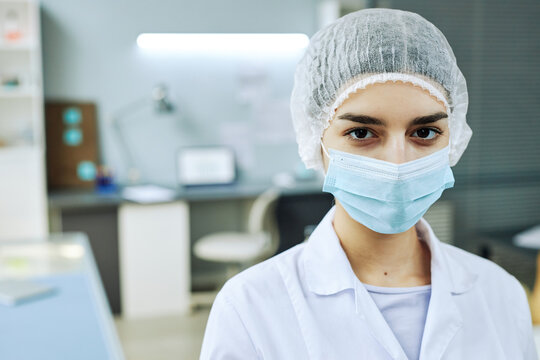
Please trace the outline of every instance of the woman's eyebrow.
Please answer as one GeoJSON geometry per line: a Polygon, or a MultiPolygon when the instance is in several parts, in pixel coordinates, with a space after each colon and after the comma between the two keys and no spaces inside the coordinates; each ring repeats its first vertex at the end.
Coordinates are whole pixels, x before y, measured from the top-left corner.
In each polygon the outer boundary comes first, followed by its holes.
{"type": "Polygon", "coordinates": [[[409,126],[418,125],[423,125],[435,122],[442,119],[446,118],[449,116],[444,112],[437,112],[437,113],[430,115],[423,116],[415,118],[409,123],[409,126]]]}
{"type": "Polygon", "coordinates": [[[382,120],[366,115],[360,114],[356,114],[346,113],[337,117],[339,118],[337,119],[348,120],[369,125],[376,125],[385,126],[385,124],[382,120]]]}
{"type": "MultiPolygon", "coordinates": [[[[348,120],[368,125],[375,125],[384,126],[387,124],[385,122],[377,118],[366,115],[360,114],[356,114],[346,113],[337,117],[339,118],[337,119],[348,120]]],[[[424,116],[416,117],[410,121],[409,126],[429,124],[448,117],[446,113],[442,112],[438,112],[433,114],[424,116]]]]}

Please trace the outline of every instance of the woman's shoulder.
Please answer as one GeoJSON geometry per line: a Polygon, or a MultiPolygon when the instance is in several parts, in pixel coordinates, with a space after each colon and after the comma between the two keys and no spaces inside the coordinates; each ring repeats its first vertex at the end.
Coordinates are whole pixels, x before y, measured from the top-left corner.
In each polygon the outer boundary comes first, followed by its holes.
{"type": "Polygon", "coordinates": [[[284,277],[298,277],[303,270],[299,263],[306,243],[301,243],[270,258],[248,268],[244,270],[232,277],[225,283],[220,292],[221,295],[234,300],[236,302],[249,299],[253,301],[254,298],[265,299],[269,299],[284,293],[285,288],[284,277]]]}
{"type": "Polygon", "coordinates": [[[513,275],[499,265],[490,260],[449,244],[444,244],[443,247],[446,251],[450,265],[459,263],[463,268],[472,273],[476,273],[477,277],[474,287],[476,291],[473,291],[469,294],[475,299],[483,298],[482,306],[490,308],[490,312],[498,324],[505,328],[504,331],[510,330],[518,333],[522,343],[522,348],[527,348],[530,354],[535,353],[532,339],[531,316],[527,294],[521,282],[513,275]]]}
{"type": "Polygon", "coordinates": [[[477,274],[477,284],[483,287],[487,287],[502,293],[509,291],[516,290],[516,287],[521,286],[520,282],[510,273],[505,269],[496,263],[490,260],[468,251],[453,245],[445,243],[441,243],[444,250],[447,256],[450,269],[452,269],[453,264],[457,264],[470,273],[477,274]]]}
{"type": "MultiPolygon", "coordinates": [[[[302,269],[301,260],[305,244],[299,244],[269,259],[259,263],[239,273],[228,280],[217,295],[211,309],[206,329],[201,359],[245,358],[253,359],[262,357],[261,353],[274,354],[301,351],[303,342],[294,341],[301,332],[296,321],[294,306],[289,295],[291,290],[290,283],[291,278],[297,277],[296,269],[302,269]],[[278,350],[285,343],[285,351],[278,350]]],[[[272,358],[285,358],[281,356],[268,355],[272,358]]]]}

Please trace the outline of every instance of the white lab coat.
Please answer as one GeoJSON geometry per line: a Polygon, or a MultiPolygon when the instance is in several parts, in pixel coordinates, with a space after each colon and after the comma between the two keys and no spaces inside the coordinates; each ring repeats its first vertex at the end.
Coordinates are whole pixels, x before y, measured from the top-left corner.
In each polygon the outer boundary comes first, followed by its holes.
{"type": "MultiPolygon", "coordinates": [[[[332,224],[335,208],[332,208],[314,231],[309,240],[246,270],[229,280],[219,293],[213,305],[207,325],[200,359],[273,359],[277,360],[330,359],[407,359],[406,355],[366,289],[355,275],[334,231],[332,224]]],[[[432,290],[419,359],[426,360],[449,359],[530,360],[537,359],[529,308],[524,290],[516,278],[491,261],[439,241],[425,220],[421,219],[416,226],[421,238],[428,244],[431,251],[431,270],[432,290]]]]}

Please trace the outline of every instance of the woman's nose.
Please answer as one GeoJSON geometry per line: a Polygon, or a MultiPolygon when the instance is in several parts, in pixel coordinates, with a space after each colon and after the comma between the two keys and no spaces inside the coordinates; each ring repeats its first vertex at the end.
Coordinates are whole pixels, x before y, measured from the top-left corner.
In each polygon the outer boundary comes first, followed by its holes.
{"type": "Polygon", "coordinates": [[[381,160],[397,164],[405,163],[405,162],[409,161],[408,157],[407,144],[403,139],[390,139],[384,146],[381,160]]]}

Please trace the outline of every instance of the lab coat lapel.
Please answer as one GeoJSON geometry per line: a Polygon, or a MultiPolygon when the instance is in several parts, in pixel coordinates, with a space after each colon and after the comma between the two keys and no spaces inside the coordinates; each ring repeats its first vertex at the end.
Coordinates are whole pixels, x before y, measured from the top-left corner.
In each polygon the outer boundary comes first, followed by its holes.
{"type": "Polygon", "coordinates": [[[436,360],[442,358],[449,345],[463,326],[463,318],[455,301],[455,297],[469,290],[474,284],[478,275],[470,272],[459,263],[453,260],[442,243],[438,239],[427,222],[422,218],[416,226],[418,236],[427,243],[430,249],[431,257],[431,296],[421,345],[420,360],[436,360]]]}
{"type": "Polygon", "coordinates": [[[432,272],[432,290],[422,341],[420,355],[420,360],[434,360],[441,359],[445,351],[456,334],[463,327],[463,320],[452,294],[448,286],[447,279],[437,271],[432,272]]]}
{"type": "Polygon", "coordinates": [[[360,317],[365,320],[370,331],[373,336],[377,341],[388,353],[393,359],[406,359],[407,357],[399,342],[370,295],[361,282],[355,277],[354,281],[356,282],[355,290],[358,303],[360,317]]]}

